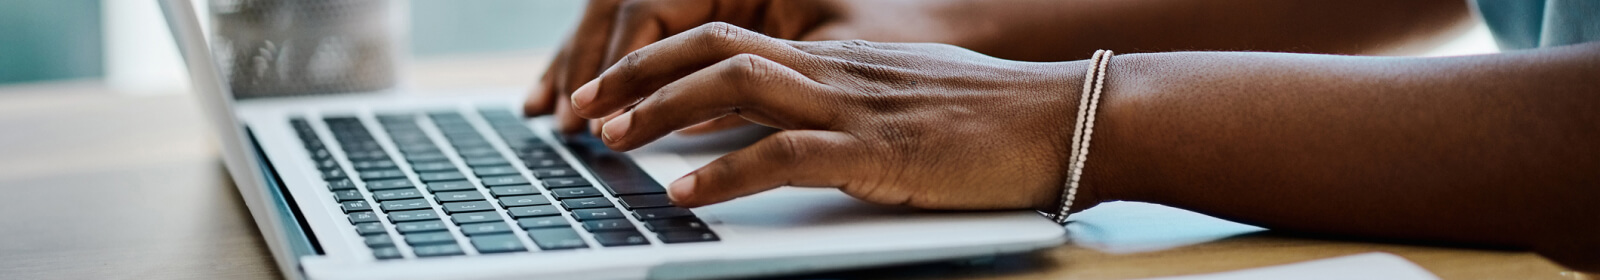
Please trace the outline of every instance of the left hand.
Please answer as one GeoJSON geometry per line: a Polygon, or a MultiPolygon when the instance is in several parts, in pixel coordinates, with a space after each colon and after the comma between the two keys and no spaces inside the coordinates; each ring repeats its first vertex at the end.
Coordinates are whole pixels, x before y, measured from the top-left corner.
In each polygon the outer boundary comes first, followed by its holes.
{"type": "MultiPolygon", "coordinates": [[[[652,44],[627,55],[597,78],[575,90],[573,107],[579,116],[603,120],[602,137],[612,149],[631,150],[677,130],[724,116],[736,116],[754,123],[786,130],[732,153],[670,184],[669,194],[679,206],[693,207],[716,203],[786,185],[840,188],[844,193],[870,202],[942,209],[1048,209],[1057,204],[1063,185],[1071,132],[1086,62],[1036,63],[1002,60],[950,45],[832,41],[806,42],[775,39],[728,24],[711,23],[652,44]]],[[[1092,189],[1080,189],[1076,210],[1088,208],[1096,198],[1092,189]]]]}

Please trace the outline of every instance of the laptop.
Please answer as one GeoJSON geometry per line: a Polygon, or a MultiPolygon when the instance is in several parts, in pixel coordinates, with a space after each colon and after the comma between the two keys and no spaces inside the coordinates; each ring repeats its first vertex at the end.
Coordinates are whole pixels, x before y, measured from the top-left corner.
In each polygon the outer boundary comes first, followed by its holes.
{"type": "Polygon", "coordinates": [[[1032,211],[944,212],[869,204],[827,188],[784,188],[692,210],[673,206],[662,186],[696,167],[683,159],[698,152],[654,151],[614,152],[589,135],[564,135],[552,131],[549,118],[523,118],[517,110],[523,96],[516,90],[487,90],[442,96],[407,93],[402,90],[246,98],[233,96],[216,60],[195,5],[190,0],[162,0],[162,6],[191,74],[197,94],[219,140],[226,167],[284,276],[295,279],[434,279],[530,278],[557,279],[692,279],[767,276],[1022,253],[1063,244],[1066,230],[1032,211]]]}

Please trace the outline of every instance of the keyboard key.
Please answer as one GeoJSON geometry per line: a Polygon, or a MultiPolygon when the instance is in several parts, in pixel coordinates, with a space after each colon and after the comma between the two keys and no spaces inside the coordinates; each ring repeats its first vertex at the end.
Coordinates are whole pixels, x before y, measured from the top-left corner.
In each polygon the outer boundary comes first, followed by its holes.
{"type": "Polygon", "coordinates": [[[515,235],[509,234],[496,234],[492,235],[484,235],[468,237],[472,244],[480,253],[493,253],[516,252],[526,251],[526,249],[519,239],[515,235]]]}
{"type": "Polygon", "coordinates": [[[448,181],[444,182],[435,182],[427,183],[426,185],[429,191],[434,193],[452,191],[474,190],[475,186],[469,181],[448,181]]]}
{"type": "Polygon", "coordinates": [[[501,222],[491,222],[487,223],[473,223],[460,225],[461,231],[464,235],[470,236],[488,234],[507,233],[511,233],[511,228],[507,223],[501,222]]]}
{"type": "Polygon", "coordinates": [[[530,195],[539,193],[537,189],[530,185],[523,185],[519,186],[504,186],[490,187],[490,194],[496,197],[520,195],[530,195]]]}
{"type": "Polygon", "coordinates": [[[482,212],[476,212],[460,213],[451,215],[452,221],[458,225],[472,223],[498,221],[502,221],[501,217],[498,213],[490,211],[486,211],[482,212]]]}
{"type": "Polygon", "coordinates": [[[380,260],[391,259],[397,259],[403,257],[398,249],[394,247],[380,247],[376,248],[373,248],[373,253],[375,258],[380,260]]]}
{"type": "Polygon", "coordinates": [[[367,189],[372,191],[402,188],[409,187],[414,187],[414,185],[410,180],[402,179],[395,180],[367,181],[367,189]]]}
{"type": "Polygon", "coordinates": [[[517,218],[544,216],[558,215],[562,214],[554,206],[548,205],[542,205],[540,206],[516,207],[508,208],[507,212],[512,218],[517,218]]]}
{"type": "Polygon", "coordinates": [[[551,189],[550,192],[557,200],[564,200],[573,198],[596,197],[601,196],[598,190],[592,187],[572,187],[570,188],[559,188],[551,189]]]}
{"type": "Polygon", "coordinates": [[[439,218],[438,213],[431,209],[425,209],[423,210],[399,211],[387,213],[390,221],[394,223],[414,221],[431,220],[435,220],[439,218]]]}
{"type": "Polygon", "coordinates": [[[425,183],[441,181],[449,181],[462,180],[466,178],[466,176],[458,172],[452,171],[444,171],[442,172],[433,172],[419,173],[418,175],[419,179],[425,183]]]}
{"type": "MultiPolygon", "coordinates": [[[[330,159],[324,159],[320,160],[315,160],[315,166],[321,171],[327,171],[331,170],[340,169],[340,165],[336,160],[330,159]]],[[[358,168],[357,171],[362,170],[358,168]]]]}
{"type": "Polygon", "coordinates": [[[348,219],[352,224],[356,224],[366,222],[375,222],[379,221],[378,216],[374,213],[370,211],[364,211],[360,212],[356,212],[347,214],[348,219]]]}
{"type": "Polygon", "coordinates": [[[368,211],[372,210],[371,206],[366,201],[362,200],[355,201],[349,201],[341,202],[341,206],[342,210],[346,213],[361,211],[368,211]]]}
{"type": "Polygon", "coordinates": [[[603,246],[611,247],[618,246],[647,245],[649,242],[642,234],[635,230],[628,230],[626,231],[597,232],[593,234],[596,241],[603,246]]]}
{"type": "Polygon", "coordinates": [[[664,194],[648,194],[646,195],[626,195],[617,197],[620,205],[627,209],[648,208],[674,206],[668,196],[664,194]]]}
{"type": "Polygon", "coordinates": [[[519,226],[526,229],[536,228],[559,227],[566,227],[570,226],[568,220],[561,216],[546,216],[544,217],[534,217],[517,219],[519,226]]]}
{"type": "Polygon", "coordinates": [[[499,199],[502,207],[508,207],[506,208],[523,206],[544,205],[551,204],[546,197],[538,195],[528,195],[524,196],[514,196],[502,197],[499,199]]]}
{"type": "Polygon", "coordinates": [[[606,180],[603,186],[610,192],[615,195],[655,194],[663,194],[667,191],[652,179],[648,178],[636,178],[627,180],[606,180]]]}
{"type": "Polygon", "coordinates": [[[585,229],[592,232],[628,230],[633,230],[634,228],[632,224],[627,220],[623,219],[607,219],[605,220],[594,220],[582,222],[585,229]]]}
{"type": "Polygon", "coordinates": [[[422,198],[422,193],[413,187],[407,187],[409,188],[400,189],[373,191],[373,199],[380,201],[384,201],[404,199],[422,198]]]}
{"type": "Polygon", "coordinates": [[[716,241],[721,240],[712,232],[707,230],[705,231],[674,231],[660,232],[657,236],[662,242],[667,243],[705,242],[712,241],[716,241]]]}
{"type": "Polygon", "coordinates": [[[358,234],[363,235],[382,234],[387,233],[382,224],[378,222],[368,222],[366,223],[355,224],[355,227],[358,234]]]}
{"type": "Polygon", "coordinates": [[[470,148],[468,149],[458,149],[457,152],[460,155],[465,158],[474,157],[483,157],[496,156],[501,155],[499,151],[492,148],[470,148]]]}
{"type": "Polygon", "coordinates": [[[388,179],[405,178],[405,173],[398,169],[385,169],[387,170],[363,171],[359,172],[360,178],[364,181],[388,179]]]}
{"type": "Polygon", "coordinates": [[[484,166],[488,166],[507,165],[510,163],[503,158],[497,156],[495,157],[476,157],[466,158],[465,162],[470,166],[475,167],[484,166]]]}
{"type": "Polygon", "coordinates": [[[492,176],[510,175],[519,173],[517,169],[513,167],[509,166],[488,166],[486,167],[478,167],[473,169],[474,174],[481,177],[492,176]]]}
{"type": "Polygon", "coordinates": [[[454,243],[455,241],[451,233],[447,231],[439,231],[435,232],[430,232],[406,234],[404,236],[406,243],[414,246],[418,245],[447,243],[454,243]]]}
{"type": "Polygon", "coordinates": [[[395,225],[398,231],[404,234],[409,233],[433,231],[441,231],[447,229],[446,224],[438,220],[433,220],[429,221],[421,221],[397,223],[395,225]]]}
{"type": "Polygon", "coordinates": [[[386,212],[409,210],[426,209],[431,208],[430,204],[425,199],[409,199],[405,200],[395,200],[380,202],[380,207],[386,212]]]}
{"type": "Polygon", "coordinates": [[[544,179],[540,181],[547,188],[559,188],[568,187],[589,186],[590,184],[582,178],[576,177],[571,177],[569,178],[560,178],[544,179]]]}
{"type": "Polygon", "coordinates": [[[344,179],[347,177],[342,169],[334,169],[320,172],[322,177],[325,181],[330,180],[344,179]]]}
{"type": "Polygon", "coordinates": [[[386,247],[393,246],[394,243],[392,238],[391,238],[386,234],[382,234],[380,235],[372,235],[364,236],[363,238],[366,245],[373,248],[382,247],[386,247]]]}
{"type": "Polygon", "coordinates": [[[680,217],[680,218],[649,220],[644,221],[646,229],[656,232],[669,231],[676,231],[691,230],[698,231],[707,229],[707,226],[702,221],[697,218],[689,217],[680,217]]]}
{"type": "Polygon", "coordinates": [[[555,150],[549,147],[533,147],[519,151],[518,156],[524,160],[535,159],[560,159],[560,157],[555,150]]]}
{"type": "Polygon", "coordinates": [[[412,169],[417,172],[421,173],[422,172],[451,171],[457,170],[456,166],[452,163],[447,161],[441,161],[439,162],[432,162],[420,163],[412,164],[412,169]]]}
{"type": "Polygon", "coordinates": [[[576,231],[570,228],[551,228],[547,229],[528,230],[528,235],[534,242],[539,247],[544,250],[555,250],[584,248],[588,247],[584,240],[580,237],[576,231]]]}
{"type": "Polygon", "coordinates": [[[541,168],[564,167],[568,166],[567,163],[560,159],[533,159],[529,160],[524,161],[526,167],[532,169],[541,168]]]}
{"type": "Polygon", "coordinates": [[[518,175],[512,175],[510,176],[503,176],[485,177],[481,178],[482,183],[487,186],[523,185],[528,184],[528,180],[522,176],[518,175]]]}
{"type": "Polygon", "coordinates": [[[663,219],[685,217],[692,217],[695,215],[689,210],[684,208],[672,207],[665,207],[663,208],[652,208],[634,209],[634,216],[640,220],[646,220],[663,219]]]}
{"type": "Polygon", "coordinates": [[[448,157],[442,153],[436,153],[404,154],[408,162],[416,163],[431,162],[436,162],[447,161],[448,157]]]}
{"type": "Polygon", "coordinates": [[[572,214],[574,218],[580,221],[598,220],[605,219],[620,219],[625,218],[623,213],[619,210],[615,208],[597,208],[595,209],[583,209],[573,210],[572,214]]]}
{"type": "Polygon", "coordinates": [[[487,202],[483,201],[475,201],[471,202],[466,202],[444,203],[444,209],[447,214],[451,214],[469,212],[494,210],[493,206],[487,202]]]}
{"type": "Polygon", "coordinates": [[[484,200],[484,196],[478,191],[455,191],[453,192],[443,192],[435,193],[435,198],[437,202],[441,203],[467,201],[473,201],[484,200]]]}
{"type": "Polygon", "coordinates": [[[333,194],[334,198],[338,201],[344,201],[363,200],[364,198],[358,190],[351,189],[349,190],[344,190],[334,191],[333,194]]]}
{"type": "Polygon", "coordinates": [[[465,254],[457,244],[451,243],[443,244],[420,246],[416,246],[412,248],[414,253],[419,257],[428,257],[445,256],[460,255],[465,254]]]}
{"type": "Polygon", "coordinates": [[[341,180],[328,181],[327,183],[330,191],[347,190],[355,189],[356,188],[355,184],[351,181],[347,179],[339,179],[341,180]]]}
{"type": "Polygon", "coordinates": [[[443,154],[436,146],[430,145],[409,145],[407,146],[400,147],[400,151],[404,154],[443,154]]]}
{"type": "Polygon", "coordinates": [[[532,174],[536,177],[541,179],[546,178],[569,177],[574,177],[579,176],[578,172],[572,168],[564,167],[558,167],[556,168],[545,168],[532,170],[532,174]]]}
{"type": "Polygon", "coordinates": [[[570,199],[561,201],[563,206],[568,209],[602,208],[612,207],[612,203],[604,197],[596,197],[592,198],[586,198],[570,199]]]}
{"type": "Polygon", "coordinates": [[[386,160],[380,160],[376,161],[364,161],[352,162],[352,167],[359,171],[378,170],[385,169],[389,169],[396,168],[396,164],[392,161],[386,160]]]}
{"type": "Polygon", "coordinates": [[[355,150],[351,152],[353,150],[347,150],[347,158],[352,161],[364,161],[387,160],[389,159],[388,155],[382,150],[375,150],[365,151],[355,150]]]}

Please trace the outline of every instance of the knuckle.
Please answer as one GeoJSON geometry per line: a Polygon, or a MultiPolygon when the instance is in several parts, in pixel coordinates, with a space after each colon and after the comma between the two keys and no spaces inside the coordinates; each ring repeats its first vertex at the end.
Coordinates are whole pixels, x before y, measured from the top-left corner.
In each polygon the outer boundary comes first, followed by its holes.
{"type": "Polygon", "coordinates": [[[797,165],[802,164],[813,148],[811,141],[800,134],[784,132],[773,135],[774,144],[771,149],[767,151],[767,156],[775,160],[793,165],[797,165]]]}
{"type": "Polygon", "coordinates": [[[617,81],[624,83],[630,83],[638,79],[638,74],[643,68],[642,60],[645,60],[645,54],[641,52],[633,52],[624,56],[615,64],[616,70],[614,74],[617,81]]]}
{"type": "Polygon", "coordinates": [[[699,26],[693,34],[696,41],[702,45],[705,46],[727,50],[740,46],[747,34],[744,34],[745,30],[734,25],[723,22],[712,22],[699,26]]]}

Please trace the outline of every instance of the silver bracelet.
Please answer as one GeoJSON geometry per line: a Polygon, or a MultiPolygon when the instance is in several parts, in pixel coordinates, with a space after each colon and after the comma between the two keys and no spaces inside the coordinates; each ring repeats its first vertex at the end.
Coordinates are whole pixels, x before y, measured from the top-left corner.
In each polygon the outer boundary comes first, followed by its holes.
{"type": "Polygon", "coordinates": [[[1061,198],[1061,207],[1057,213],[1040,212],[1058,224],[1065,224],[1075,198],[1089,150],[1090,140],[1093,133],[1094,120],[1103,86],[1105,70],[1114,52],[1107,50],[1097,50],[1089,60],[1090,66],[1087,72],[1074,126],[1069,161],[1067,180],[1061,198]]]}

